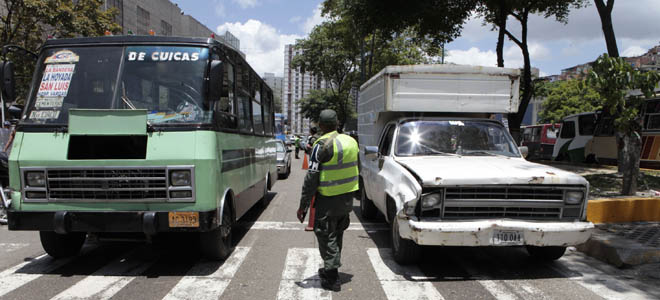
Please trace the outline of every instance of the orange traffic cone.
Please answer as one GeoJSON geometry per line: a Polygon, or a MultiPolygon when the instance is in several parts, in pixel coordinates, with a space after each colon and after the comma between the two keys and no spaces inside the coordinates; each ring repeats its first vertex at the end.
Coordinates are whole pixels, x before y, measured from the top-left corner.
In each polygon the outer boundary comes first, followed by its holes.
{"type": "Polygon", "coordinates": [[[306,153],[302,155],[304,155],[304,157],[302,167],[303,170],[307,170],[309,166],[308,165],[308,157],[306,153]]]}
{"type": "Polygon", "coordinates": [[[314,230],[315,212],[314,201],[315,203],[315,196],[313,196],[313,197],[310,204],[310,210],[308,224],[306,228],[305,227],[305,231],[312,231],[314,230]]]}

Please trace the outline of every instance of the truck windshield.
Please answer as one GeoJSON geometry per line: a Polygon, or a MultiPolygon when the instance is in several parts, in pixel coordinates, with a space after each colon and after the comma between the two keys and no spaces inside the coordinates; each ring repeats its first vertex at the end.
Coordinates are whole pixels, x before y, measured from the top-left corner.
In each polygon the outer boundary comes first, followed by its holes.
{"type": "Polygon", "coordinates": [[[67,125],[69,109],[147,109],[147,118],[151,124],[168,123],[207,123],[212,121],[211,111],[204,100],[203,86],[208,59],[208,49],[199,47],[152,46],[105,46],[101,47],[78,47],[49,49],[45,50],[38,64],[35,87],[29,100],[28,112],[24,122],[28,124],[42,124],[67,125]]]}
{"type": "Polygon", "coordinates": [[[503,126],[497,123],[488,121],[462,120],[440,120],[436,121],[412,121],[403,123],[400,127],[396,143],[396,155],[403,156],[448,155],[479,156],[497,156],[520,157],[517,148],[503,126]]]}

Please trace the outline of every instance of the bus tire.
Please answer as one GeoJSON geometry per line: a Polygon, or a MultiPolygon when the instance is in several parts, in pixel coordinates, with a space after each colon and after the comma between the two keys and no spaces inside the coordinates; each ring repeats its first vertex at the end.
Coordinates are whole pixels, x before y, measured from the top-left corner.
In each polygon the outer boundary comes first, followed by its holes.
{"type": "Polygon", "coordinates": [[[374,204],[372,200],[368,199],[364,186],[362,186],[360,195],[361,195],[360,200],[360,206],[361,216],[366,220],[372,220],[376,218],[377,214],[377,209],[374,204]]]}
{"type": "Polygon", "coordinates": [[[221,223],[219,227],[211,231],[200,233],[200,250],[205,257],[212,260],[225,260],[232,253],[233,249],[232,233],[233,229],[233,216],[231,210],[230,201],[226,201],[221,219],[221,223]]]}
{"type": "Polygon", "coordinates": [[[271,187],[271,185],[270,176],[267,176],[267,177],[263,192],[263,197],[260,199],[259,204],[262,206],[260,207],[266,208],[268,205],[269,201],[268,192],[270,191],[271,187]]]}
{"type": "Polygon", "coordinates": [[[43,249],[52,257],[58,259],[77,255],[80,251],[86,239],[86,233],[80,232],[61,234],[51,231],[40,231],[40,238],[43,249]]]}
{"type": "Polygon", "coordinates": [[[525,247],[527,251],[532,258],[543,261],[551,261],[556,260],[563,256],[567,247],[559,246],[546,246],[542,247],[538,246],[531,246],[529,245],[525,247]]]}
{"type": "Polygon", "coordinates": [[[413,264],[419,262],[422,254],[421,247],[411,240],[402,238],[399,233],[398,224],[396,218],[395,207],[394,203],[389,202],[388,205],[388,215],[391,227],[391,247],[394,260],[401,265],[413,264]]]}

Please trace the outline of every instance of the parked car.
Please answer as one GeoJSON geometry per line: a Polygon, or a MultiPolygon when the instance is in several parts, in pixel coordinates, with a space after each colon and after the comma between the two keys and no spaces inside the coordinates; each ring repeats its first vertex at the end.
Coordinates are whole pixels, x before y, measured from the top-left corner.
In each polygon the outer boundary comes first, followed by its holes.
{"type": "Polygon", "coordinates": [[[287,147],[281,140],[276,141],[277,161],[278,178],[287,178],[291,171],[291,152],[292,150],[287,147]]]}
{"type": "Polygon", "coordinates": [[[526,126],[523,129],[523,135],[522,146],[528,146],[528,160],[551,160],[554,145],[561,125],[559,124],[540,124],[536,125],[526,126]]]}

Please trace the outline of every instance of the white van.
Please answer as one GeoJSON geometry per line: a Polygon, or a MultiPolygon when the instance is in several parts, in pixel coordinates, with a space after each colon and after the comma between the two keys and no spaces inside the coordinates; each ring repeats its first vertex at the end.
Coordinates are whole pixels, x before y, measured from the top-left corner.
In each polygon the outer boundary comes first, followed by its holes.
{"type": "Polygon", "coordinates": [[[593,139],[599,113],[595,112],[586,112],[567,116],[563,119],[561,128],[553,149],[552,160],[560,161],[581,162],[591,162],[594,160],[585,158],[585,146],[593,139]]]}

